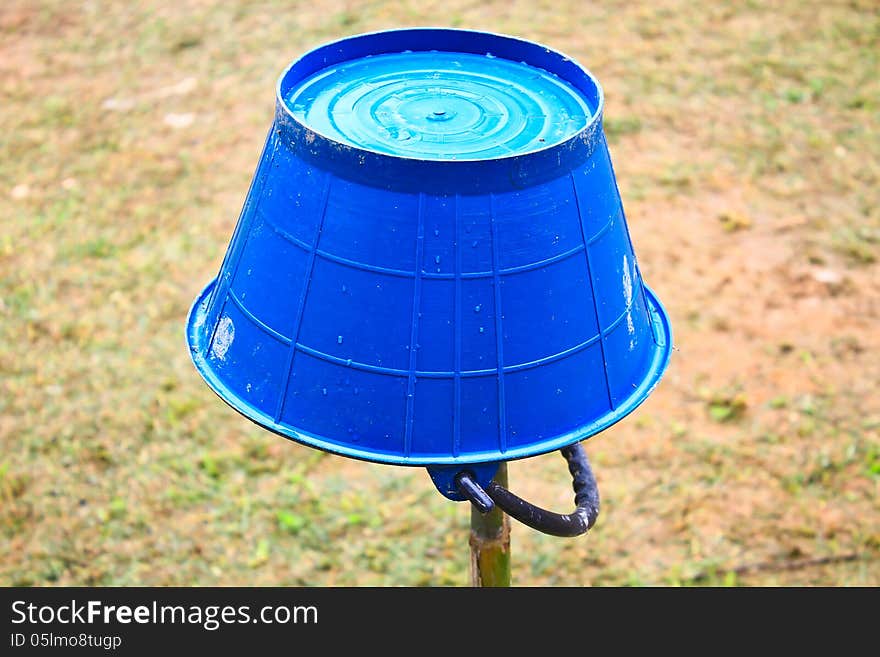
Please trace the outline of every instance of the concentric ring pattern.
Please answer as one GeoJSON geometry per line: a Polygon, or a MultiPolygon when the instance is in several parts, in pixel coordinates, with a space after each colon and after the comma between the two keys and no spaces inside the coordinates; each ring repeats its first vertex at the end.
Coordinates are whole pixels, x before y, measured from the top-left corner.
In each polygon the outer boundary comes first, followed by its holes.
{"type": "Polygon", "coordinates": [[[438,160],[472,160],[528,153],[560,143],[585,127],[595,111],[578,91],[556,76],[540,68],[488,55],[432,51],[383,54],[355,59],[325,68],[294,87],[284,100],[296,118],[317,133],[348,145],[399,156],[438,160]]]}

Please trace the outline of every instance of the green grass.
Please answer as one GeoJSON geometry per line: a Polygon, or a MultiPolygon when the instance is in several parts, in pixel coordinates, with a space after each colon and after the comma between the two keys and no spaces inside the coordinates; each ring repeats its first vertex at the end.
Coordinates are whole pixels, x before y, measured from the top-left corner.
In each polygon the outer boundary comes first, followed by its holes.
{"type": "MultiPolygon", "coordinates": [[[[307,47],[348,34],[400,25],[445,24],[507,32],[548,43],[574,55],[600,78],[606,88],[606,128],[641,267],[661,291],[678,333],[672,371],[642,412],[590,441],[603,497],[602,515],[590,537],[574,540],[555,539],[513,526],[513,581],[525,585],[623,585],[880,584],[880,452],[877,276],[880,241],[880,86],[877,74],[880,18],[871,2],[716,3],[696,13],[687,3],[488,2],[158,3],[82,5],[51,0],[14,0],[0,8],[0,517],[1,584],[459,585],[468,582],[467,508],[438,496],[424,471],[365,464],[315,452],[258,430],[215,398],[194,372],[184,346],[183,324],[190,302],[220,264],[272,117],[274,78],[307,47]],[[723,277],[738,278],[774,251],[754,251],[758,237],[795,255],[754,278],[770,285],[734,298],[723,277]],[[834,298],[798,273],[818,263],[842,271],[855,282],[834,298]],[[735,570],[740,565],[849,554],[860,560],[799,569],[735,570]],[[756,305],[799,322],[743,327],[740,310],[756,305]],[[825,334],[859,335],[860,345],[841,356],[825,334]],[[193,124],[175,129],[165,116],[193,113],[193,124]],[[815,324],[817,314],[834,305],[829,326],[815,324]],[[738,356],[725,365],[720,356],[736,348],[738,356]]],[[[511,464],[511,488],[556,509],[571,505],[563,460],[550,455],[511,464]]]]}

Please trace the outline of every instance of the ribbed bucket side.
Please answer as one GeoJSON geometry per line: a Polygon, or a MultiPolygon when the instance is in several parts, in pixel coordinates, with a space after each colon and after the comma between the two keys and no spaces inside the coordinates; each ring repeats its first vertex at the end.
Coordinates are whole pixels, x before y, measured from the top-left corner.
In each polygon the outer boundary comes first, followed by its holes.
{"type": "Polygon", "coordinates": [[[196,365],[222,398],[253,420],[281,434],[321,448],[371,460],[412,464],[494,461],[549,451],[591,434],[620,419],[646,397],[664,369],[669,350],[668,325],[659,306],[645,290],[636,264],[604,138],[588,159],[566,175],[530,187],[482,194],[431,193],[427,180],[424,192],[394,191],[349,180],[299,157],[296,149],[273,128],[219,276],[209,295],[194,307],[190,340],[196,365]]]}

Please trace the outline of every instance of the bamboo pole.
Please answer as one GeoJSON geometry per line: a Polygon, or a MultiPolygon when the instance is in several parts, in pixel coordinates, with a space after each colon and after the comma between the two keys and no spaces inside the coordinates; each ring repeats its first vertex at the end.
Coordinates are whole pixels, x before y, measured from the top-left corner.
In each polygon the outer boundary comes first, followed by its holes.
{"type": "MultiPolygon", "coordinates": [[[[492,511],[483,515],[471,504],[471,529],[469,542],[471,553],[471,573],[472,587],[509,587],[511,580],[510,557],[510,518],[496,506],[492,511]]],[[[494,478],[499,485],[507,487],[508,481],[507,464],[502,462],[494,478]]]]}

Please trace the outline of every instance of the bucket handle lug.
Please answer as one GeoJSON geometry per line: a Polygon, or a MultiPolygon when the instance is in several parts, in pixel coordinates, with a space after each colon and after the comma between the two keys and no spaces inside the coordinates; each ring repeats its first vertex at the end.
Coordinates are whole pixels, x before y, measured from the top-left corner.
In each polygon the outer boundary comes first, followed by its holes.
{"type": "Polygon", "coordinates": [[[493,480],[484,488],[477,483],[467,471],[457,475],[456,480],[460,493],[467,499],[483,514],[488,513],[495,505],[509,515],[524,524],[545,534],[564,537],[572,537],[584,534],[595,524],[599,512],[600,502],[597,484],[585,451],[579,442],[560,450],[567,462],[575,495],[575,510],[568,514],[560,514],[543,509],[524,500],[497,483],[493,480]]]}

